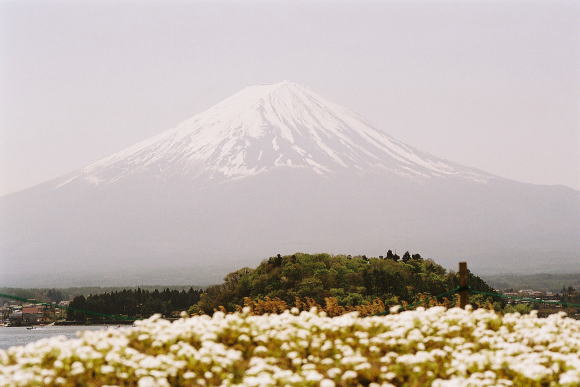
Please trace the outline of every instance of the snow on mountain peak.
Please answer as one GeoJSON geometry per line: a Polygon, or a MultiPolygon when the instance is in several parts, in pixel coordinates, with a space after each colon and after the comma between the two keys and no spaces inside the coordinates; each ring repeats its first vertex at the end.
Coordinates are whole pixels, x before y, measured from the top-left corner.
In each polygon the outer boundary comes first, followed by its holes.
{"type": "Polygon", "coordinates": [[[93,183],[110,183],[138,173],[151,173],[164,176],[175,175],[207,176],[213,179],[228,179],[246,177],[279,168],[302,168],[318,174],[335,174],[347,170],[363,173],[374,171],[417,177],[427,177],[457,175],[483,182],[489,178],[486,174],[454,164],[416,150],[375,128],[359,115],[320,96],[305,86],[289,81],[283,81],[275,84],[249,86],[205,111],[158,135],[94,163],[83,169],[69,181],[81,178],[93,183]]]}

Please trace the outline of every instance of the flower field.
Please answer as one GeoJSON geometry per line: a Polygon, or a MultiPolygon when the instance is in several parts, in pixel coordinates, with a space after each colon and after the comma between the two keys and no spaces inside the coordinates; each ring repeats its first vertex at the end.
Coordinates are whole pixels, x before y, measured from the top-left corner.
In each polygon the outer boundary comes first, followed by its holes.
{"type": "Polygon", "coordinates": [[[187,317],[171,322],[155,317],[137,322],[135,327],[83,332],[78,339],[52,338],[0,352],[0,386],[100,385],[178,386],[256,386],[279,385],[312,386],[400,385],[421,386],[501,386],[580,385],[580,322],[560,314],[541,319],[531,315],[509,314],[502,316],[491,311],[433,307],[383,316],[362,318],[353,313],[331,318],[314,310],[309,312],[287,311],[281,314],[256,316],[247,312],[187,317]]]}

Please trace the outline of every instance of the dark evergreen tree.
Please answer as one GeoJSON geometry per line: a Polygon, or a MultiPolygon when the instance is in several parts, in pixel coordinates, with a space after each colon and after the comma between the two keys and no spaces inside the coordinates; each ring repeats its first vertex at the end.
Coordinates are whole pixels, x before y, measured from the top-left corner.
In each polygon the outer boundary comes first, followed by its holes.
{"type": "Polygon", "coordinates": [[[98,321],[109,320],[113,318],[106,315],[120,315],[132,318],[146,318],[156,313],[160,313],[166,317],[170,317],[172,313],[186,310],[191,306],[198,302],[203,291],[201,289],[175,290],[165,289],[160,292],[159,290],[147,291],[139,288],[134,290],[125,290],[93,295],[87,297],[81,296],[75,297],[72,301],[66,319],[78,321],[86,321],[87,318],[93,321],[98,321]],[[83,310],[105,315],[101,317],[93,314],[83,313],[83,310]]]}

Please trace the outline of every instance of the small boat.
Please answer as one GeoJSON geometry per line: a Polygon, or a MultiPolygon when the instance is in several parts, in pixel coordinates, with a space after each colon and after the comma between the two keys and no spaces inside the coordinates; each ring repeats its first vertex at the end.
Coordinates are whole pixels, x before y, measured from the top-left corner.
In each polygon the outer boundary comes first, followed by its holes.
{"type": "Polygon", "coordinates": [[[53,323],[46,324],[42,324],[35,326],[27,327],[27,329],[32,329],[36,330],[41,329],[41,330],[55,325],[54,321],[53,323]]]}

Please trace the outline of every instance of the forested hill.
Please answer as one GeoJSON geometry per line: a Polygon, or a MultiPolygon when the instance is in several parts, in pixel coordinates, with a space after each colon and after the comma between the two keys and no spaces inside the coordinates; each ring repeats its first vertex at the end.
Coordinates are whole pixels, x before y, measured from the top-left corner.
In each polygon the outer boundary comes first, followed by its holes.
{"type": "MultiPolygon", "coordinates": [[[[349,306],[362,304],[379,298],[387,304],[395,304],[401,301],[413,302],[422,294],[438,295],[458,286],[458,281],[455,274],[450,272],[430,259],[423,259],[420,255],[407,252],[401,257],[389,251],[385,257],[373,257],[298,253],[293,255],[272,257],[264,261],[256,268],[243,268],[227,275],[223,284],[209,287],[206,293],[202,295],[198,307],[201,312],[210,313],[219,306],[223,306],[229,311],[234,311],[237,305],[242,305],[245,296],[253,299],[266,297],[279,298],[290,304],[297,298],[309,297],[322,304],[327,296],[336,298],[340,305],[349,306]]],[[[493,290],[481,278],[470,274],[470,286],[475,289],[487,291],[493,290]]]]}

